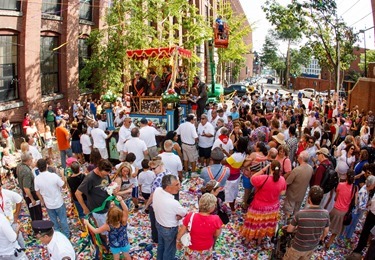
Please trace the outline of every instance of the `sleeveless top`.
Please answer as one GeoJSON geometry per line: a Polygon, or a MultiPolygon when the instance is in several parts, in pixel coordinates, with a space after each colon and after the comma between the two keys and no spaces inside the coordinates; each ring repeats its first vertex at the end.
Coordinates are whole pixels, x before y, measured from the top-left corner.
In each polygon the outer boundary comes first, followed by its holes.
{"type": "Polygon", "coordinates": [[[121,177],[121,185],[120,189],[121,191],[125,190],[129,188],[131,184],[129,179],[127,180],[123,180],[121,177]]]}
{"type": "Polygon", "coordinates": [[[113,248],[119,248],[127,246],[129,243],[127,233],[127,225],[121,225],[120,227],[116,228],[110,226],[110,230],[108,233],[109,242],[109,246],[113,248]]]}

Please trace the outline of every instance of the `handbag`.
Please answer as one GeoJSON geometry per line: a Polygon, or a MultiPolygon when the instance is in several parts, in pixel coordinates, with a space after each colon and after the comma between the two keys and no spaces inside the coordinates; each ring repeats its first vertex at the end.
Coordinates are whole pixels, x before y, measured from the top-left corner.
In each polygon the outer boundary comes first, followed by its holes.
{"type": "Polygon", "coordinates": [[[352,220],[352,211],[355,205],[355,196],[356,188],[353,183],[352,194],[352,199],[347,212],[344,216],[343,223],[344,226],[347,226],[351,224],[352,220]]]}
{"type": "Polygon", "coordinates": [[[267,181],[269,177],[269,174],[266,179],[258,190],[255,190],[254,186],[250,192],[249,196],[247,200],[247,204],[250,205],[252,202],[254,198],[256,193],[263,188],[264,185],[267,181]]]}
{"type": "Polygon", "coordinates": [[[228,222],[229,224],[229,217],[225,210],[222,208],[227,206],[224,204],[220,205],[219,200],[221,199],[218,199],[217,206],[217,214],[225,226],[228,222]]]}
{"type": "Polygon", "coordinates": [[[1,132],[3,138],[6,139],[9,137],[9,134],[7,130],[5,129],[4,128],[1,132]]]}
{"type": "Polygon", "coordinates": [[[195,214],[196,213],[193,213],[190,218],[190,219],[187,230],[187,231],[189,231],[184,234],[183,235],[180,240],[181,240],[182,245],[186,247],[190,246],[191,245],[192,245],[191,241],[191,237],[190,235],[192,224],[193,218],[195,214]]]}

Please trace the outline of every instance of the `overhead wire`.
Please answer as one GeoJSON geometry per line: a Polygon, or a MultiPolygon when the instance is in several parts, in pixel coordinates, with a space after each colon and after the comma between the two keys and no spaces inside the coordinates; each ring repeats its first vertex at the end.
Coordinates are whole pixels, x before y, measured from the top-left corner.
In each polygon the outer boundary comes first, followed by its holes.
{"type": "Polygon", "coordinates": [[[350,10],[357,4],[362,0],[359,0],[356,2],[348,9],[343,13],[339,16],[342,16],[350,10]]]}
{"type": "Polygon", "coordinates": [[[351,27],[364,19],[368,16],[372,14],[374,12],[372,11],[360,19],[358,20],[354,23],[349,26],[350,27],[351,27]]]}

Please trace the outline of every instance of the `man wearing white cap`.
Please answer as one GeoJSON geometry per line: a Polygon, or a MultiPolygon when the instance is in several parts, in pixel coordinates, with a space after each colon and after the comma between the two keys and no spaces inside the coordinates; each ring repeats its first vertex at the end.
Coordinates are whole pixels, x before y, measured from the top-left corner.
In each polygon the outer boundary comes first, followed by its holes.
{"type": "Polygon", "coordinates": [[[52,221],[42,220],[38,220],[36,221],[32,221],[31,225],[34,232],[34,236],[39,240],[45,245],[47,245],[47,249],[49,254],[49,258],[52,260],[72,260],[76,259],[75,252],[73,247],[71,243],[66,236],[59,232],[54,230],[53,227],[54,226],[52,221]]]}

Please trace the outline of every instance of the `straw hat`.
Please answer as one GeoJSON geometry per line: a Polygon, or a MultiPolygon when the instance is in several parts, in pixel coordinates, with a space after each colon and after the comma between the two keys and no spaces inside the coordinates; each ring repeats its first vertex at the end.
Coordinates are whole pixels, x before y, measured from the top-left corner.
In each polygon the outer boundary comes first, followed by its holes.
{"type": "Polygon", "coordinates": [[[272,138],[276,140],[278,143],[282,145],[286,143],[285,141],[285,137],[283,133],[278,133],[277,135],[273,135],[272,138]]]}

